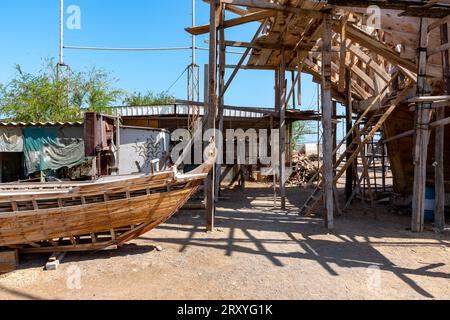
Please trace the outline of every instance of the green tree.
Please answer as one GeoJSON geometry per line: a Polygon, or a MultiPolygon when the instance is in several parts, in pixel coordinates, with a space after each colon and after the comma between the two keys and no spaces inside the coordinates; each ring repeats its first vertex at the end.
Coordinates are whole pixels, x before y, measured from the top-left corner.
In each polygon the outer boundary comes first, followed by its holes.
{"type": "Polygon", "coordinates": [[[151,92],[153,91],[149,91],[144,94],[135,92],[126,96],[123,102],[124,106],[146,106],[159,105],[172,104],[175,102],[175,98],[171,95],[166,92],[157,93],[151,92]]]}
{"type": "Polygon", "coordinates": [[[54,61],[51,59],[46,61],[36,75],[24,72],[20,65],[16,65],[15,77],[9,84],[0,86],[0,109],[1,117],[12,121],[25,122],[43,122],[50,121],[61,122],[81,120],[83,111],[108,112],[109,105],[121,97],[122,91],[114,88],[115,79],[112,79],[107,72],[95,68],[87,71],[75,72],[68,70],[58,74],[54,61]]]}
{"type": "Polygon", "coordinates": [[[292,128],[292,136],[293,142],[292,147],[295,148],[295,146],[302,143],[305,135],[313,134],[315,131],[314,126],[314,122],[306,121],[298,121],[293,123],[292,128]]]}

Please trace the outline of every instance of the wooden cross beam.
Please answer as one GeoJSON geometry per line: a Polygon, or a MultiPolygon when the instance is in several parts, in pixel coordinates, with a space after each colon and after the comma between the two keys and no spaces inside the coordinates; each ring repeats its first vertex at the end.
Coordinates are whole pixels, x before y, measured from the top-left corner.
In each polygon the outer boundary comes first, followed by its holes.
{"type": "MultiPolygon", "coordinates": [[[[387,60],[395,65],[398,65],[404,68],[413,73],[417,72],[417,67],[415,63],[409,60],[400,57],[393,49],[376,39],[355,27],[349,23],[346,28],[346,37],[351,40],[358,43],[363,46],[381,56],[387,60]]],[[[340,34],[342,32],[340,22],[335,22],[333,25],[333,31],[340,34]]]]}
{"type": "Polygon", "coordinates": [[[260,0],[222,0],[222,3],[238,6],[244,6],[249,8],[253,8],[269,10],[277,11],[296,14],[308,15],[314,17],[322,17],[322,12],[317,10],[307,9],[296,7],[278,4],[260,0]]]}
{"type": "MultiPolygon", "coordinates": [[[[249,13],[248,11],[237,7],[232,5],[226,5],[225,10],[226,10],[233,13],[238,15],[241,16],[245,15],[249,13]]],[[[202,1],[209,4],[212,1],[208,0],[204,0],[202,1]]]]}
{"type": "MultiPolygon", "coordinates": [[[[249,14],[236,18],[224,21],[223,26],[224,29],[244,24],[251,22],[263,20],[267,18],[275,16],[277,13],[274,11],[268,11],[264,10],[249,14]]],[[[210,30],[210,25],[209,24],[205,25],[187,28],[185,30],[191,34],[196,35],[207,34],[210,30]]]]}

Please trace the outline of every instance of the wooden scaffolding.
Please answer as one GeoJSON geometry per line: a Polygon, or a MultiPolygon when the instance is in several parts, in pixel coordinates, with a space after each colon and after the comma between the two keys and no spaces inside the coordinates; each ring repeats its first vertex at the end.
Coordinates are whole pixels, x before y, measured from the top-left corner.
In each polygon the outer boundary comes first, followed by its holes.
{"type": "MultiPolygon", "coordinates": [[[[299,87],[302,71],[312,75],[314,81],[321,84],[321,112],[323,135],[323,165],[319,174],[320,182],[302,209],[303,214],[310,212],[320,205],[324,206],[326,227],[332,230],[334,223],[336,181],[346,175],[346,199],[350,201],[355,194],[354,187],[363,182],[370,186],[369,176],[379,150],[384,156],[392,141],[414,136],[413,161],[414,173],[412,213],[412,230],[419,232],[424,230],[425,192],[429,159],[429,142],[432,129],[435,142],[433,183],[436,190],[436,229],[444,230],[445,178],[444,165],[445,127],[450,121],[446,112],[450,99],[448,24],[450,20],[450,1],[387,0],[325,0],[321,1],[303,0],[210,0],[210,24],[185,29],[190,33],[197,35],[209,33],[209,61],[207,95],[207,128],[221,127],[223,120],[223,98],[239,69],[274,70],[276,100],[274,106],[280,129],[279,146],[281,208],[286,206],[285,182],[286,140],[285,119],[288,103],[299,87]],[[408,130],[387,136],[387,121],[406,104],[414,114],[415,124],[408,130]],[[250,42],[225,39],[225,29],[257,21],[260,26],[250,42]],[[346,106],[346,137],[338,144],[334,142],[333,123],[335,101],[346,106]],[[226,47],[246,48],[237,65],[227,65],[226,47]],[[292,88],[288,88],[286,72],[293,72],[292,88]],[[355,163],[363,166],[363,174],[359,175],[355,171],[355,163]],[[231,75],[225,82],[225,68],[233,68],[231,75]],[[375,147],[373,140],[381,132],[385,132],[375,147]],[[338,157],[337,152],[343,145],[347,150],[338,157]],[[231,13],[234,17],[227,19],[226,13],[231,13]]],[[[208,229],[213,231],[215,199],[216,171],[208,176],[207,195],[208,229]]]]}

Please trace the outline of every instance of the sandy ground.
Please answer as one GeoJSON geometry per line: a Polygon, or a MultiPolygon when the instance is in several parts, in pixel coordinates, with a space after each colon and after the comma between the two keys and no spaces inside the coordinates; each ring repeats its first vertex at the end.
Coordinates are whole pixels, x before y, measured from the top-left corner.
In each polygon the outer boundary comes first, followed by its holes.
{"type": "Polygon", "coordinates": [[[378,213],[376,220],[372,210],[365,210],[357,205],[343,217],[336,218],[336,229],[328,234],[319,219],[297,217],[296,212],[307,194],[297,188],[288,188],[289,202],[288,214],[273,209],[270,188],[254,185],[244,193],[238,190],[226,192],[229,199],[220,203],[217,214],[216,232],[209,234],[204,232],[203,212],[182,212],[160,227],[119,250],[80,254],[70,253],[57,271],[43,271],[47,256],[26,255],[21,257],[20,269],[12,273],[0,276],[0,299],[450,299],[450,235],[436,235],[430,231],[420,234],[414,234],[407,230],[411,219],[389,211],[386,207],[375,208],[378,213]],[[155,250],[155,246],[162,246],[162,251],[155,250]]]}

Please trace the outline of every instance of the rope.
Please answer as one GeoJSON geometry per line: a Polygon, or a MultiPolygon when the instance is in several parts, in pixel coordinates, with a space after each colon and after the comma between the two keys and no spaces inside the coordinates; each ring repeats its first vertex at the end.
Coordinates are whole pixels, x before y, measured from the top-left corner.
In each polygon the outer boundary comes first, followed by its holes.
{"type": "Polygon", "coordinates": [[[183,76],[187,71],[189,67],[186,67],[179,77],[175,80],[175,82],[164,92],[166,93],[170,91],[183,76]]]}

